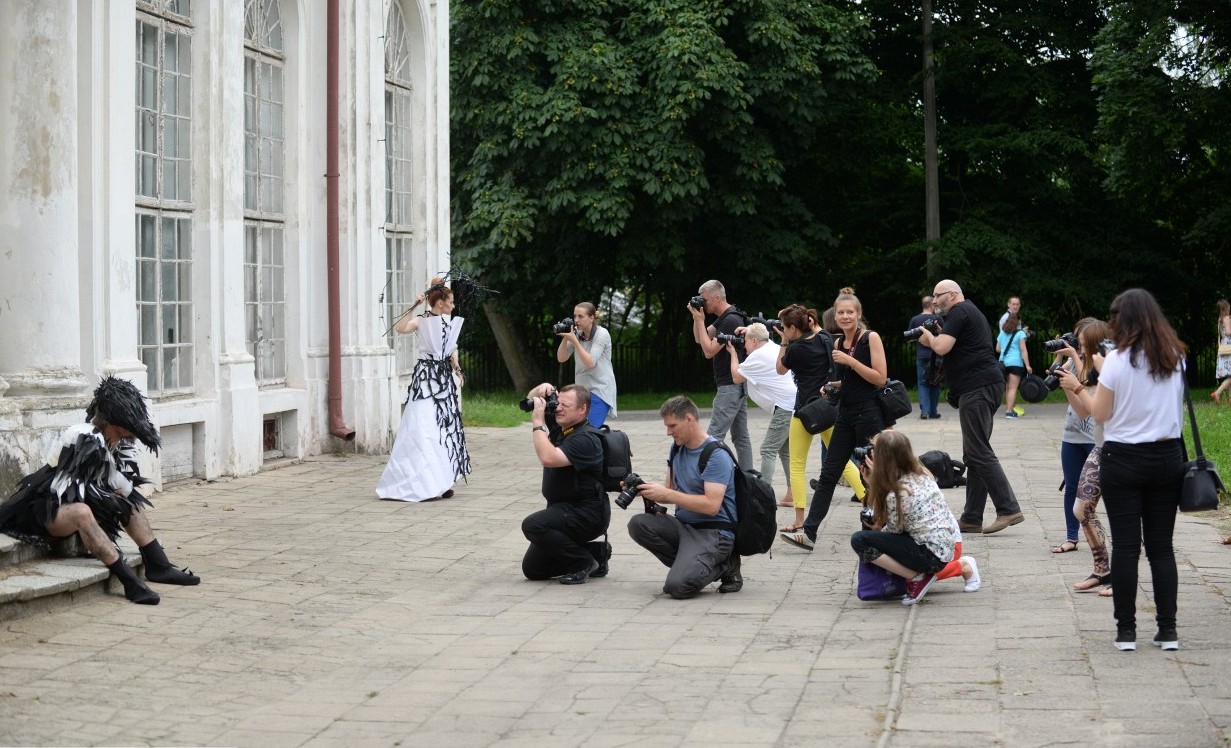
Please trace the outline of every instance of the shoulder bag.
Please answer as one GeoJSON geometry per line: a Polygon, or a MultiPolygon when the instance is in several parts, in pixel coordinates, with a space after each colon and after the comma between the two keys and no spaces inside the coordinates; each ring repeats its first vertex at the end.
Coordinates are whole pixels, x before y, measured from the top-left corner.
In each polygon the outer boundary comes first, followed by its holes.
{"type": "Polygon", "coordinates": [[[906,593],[905,579],[889,572],[879,566],[860,560],[858,566],[857,596],[860,600],[869,601],[899,599],[906,593]]]}
{"type": "Polygon", "coordinates": [[[1182,512],[1208,511],[1217,508],[1221,497],[1225,496],[1225,488],[1213,462],[1203,454],[1190,393],[1187,388],[1186,367],[1181,369],[1184,380],[1185,396],[1194,446],[1196,453],[1196,459],[1185,462],[1183,479],[1178,509],[1182,512]]]}

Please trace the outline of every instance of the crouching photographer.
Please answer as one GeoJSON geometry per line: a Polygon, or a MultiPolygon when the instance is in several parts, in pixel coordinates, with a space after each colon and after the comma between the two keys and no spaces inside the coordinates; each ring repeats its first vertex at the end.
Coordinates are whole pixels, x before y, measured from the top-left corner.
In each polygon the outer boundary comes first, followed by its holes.
{"type": "Polygon", "coordinates": [[[583,584],[591,577],[607,575],[611,548],[605,540],[593,540],[606,534],[610,518],[610,508],[602,485],[603,449],[598,432],[587,422],[591,395],[585,387],[573,383],[557,390],[545,382],[531,390],[521,406],[531,412],[533,446],[543,468],[542,493],[548,504],[546,508],[527,516],[522,524],[523,535],[531,542],[521,563],[524,577],[534,580],[558,578],[561,584],[583,584]]]}
{"type": "Polygon", "coordinates": [[[673,444],[670,454],[666,484],[644,481],[635,486],[636,495],[648,500],[646,512],[632,517],[627,527],[630,537],[653,554],[670,569],[662,590],[675,599],[691,598],[714,581],[721,580],[720,593],[738,592],[743,586],[739,556],[734,547],[734,529],[738,518],[735,497],[735,463],[730,453],[700,426],[697,406],[686,396],[677,396],[666,401],[659,411],[673,444]],[[673,504],[677,507],[673,515],[654,508],[673,504]],[[716,444],[702,460],[710,442],[716,444]]]}

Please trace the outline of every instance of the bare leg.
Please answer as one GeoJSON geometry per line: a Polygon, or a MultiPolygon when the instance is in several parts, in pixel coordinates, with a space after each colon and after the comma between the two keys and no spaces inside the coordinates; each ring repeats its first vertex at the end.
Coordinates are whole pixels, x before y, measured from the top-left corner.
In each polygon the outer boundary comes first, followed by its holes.
{"type": "Polygon", "coordinates": [[[79,535],[87,550],[106,565],[113,563],[121,556],[115,546],[97,523],[90,508],[83,503],[77,502],[61,505],[53,521],[45,525],[48,532],[55,537],[70,537],[75,533],[79,535]]]}
{"type": "Polygon", "coordinates": [[[908,580],[915,578],[919,573],[910,569],[886,554],[883,554],[871,562],[871,563],[884,569],[898,576],[903,577],[908,580]]]}
{"type": "Polygon", "coordinates": [[[134,540],[138,547],[142,547],[147,545],[155,539],[155,537],[144,511],[140,509],[136,509],[132,512],[129,523],[125,527],[126,533],[134,540]]]}
{"type": "Polygon", "coordinates": [[[1005,391],[1006,412],[1013,411],[1015,404],[1018,386],[1021,380],[1020,376],[1010,373],[1007,378],[1006,390],[1005,391]]]}
{"type": "Polygon", "coordinates": [[[135,509],[124,529],[137,544],[145,564],[146,578],[152,582],[181,585],[196,585],[200,583],[200,578],[186,569],[182,570],[177,568],[169,561],[164,550],[154,535],[144,511],[135,509]]]}

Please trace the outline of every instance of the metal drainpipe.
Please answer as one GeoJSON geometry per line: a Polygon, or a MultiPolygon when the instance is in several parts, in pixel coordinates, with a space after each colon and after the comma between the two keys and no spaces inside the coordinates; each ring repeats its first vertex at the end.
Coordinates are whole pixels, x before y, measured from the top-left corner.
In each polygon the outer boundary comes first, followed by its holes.
{"type": "Polygon", "coordinates": [[[355,431],[345,424],[342,413],[342,379],[341,356],[339,215],[339,64],[340,0],[328,0],[327,62],[327,275],[329,342],[328,402],[329,434],[347,441],[354,441],[355,431]]]}

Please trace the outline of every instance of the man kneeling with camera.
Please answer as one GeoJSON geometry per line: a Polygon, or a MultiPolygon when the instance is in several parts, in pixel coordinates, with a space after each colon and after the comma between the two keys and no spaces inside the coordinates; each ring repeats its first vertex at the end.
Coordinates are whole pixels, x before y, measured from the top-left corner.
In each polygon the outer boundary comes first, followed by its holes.
{"type": "Polygon", "coordinates": [[[602,485],[603,451],[598,431],[587,423],[591,395],[584,386],[572,384],[558,390],[545,382],[531,390],[522,406],[532,412],[532,438],[537,457],[543,466],[542,494],[548,503],[547,507],[526,517],[522,525],[523,533],[530,542],[522,563],[524,577],[534,580],[558,578],[561,584],[583,584],[591,577],[606,577],[611,550],[609,542],[592,540],[606,533],[610,519],[610,508],[602,485]]]}
{"type": "Polygon", "coordinates": [[[735,494],[735,462],[725,449],[713,449],[703,470],[699,463],[704,445],[714,439],[700,426],[697,406],[688,397],[678,396],[666,401],[660,410],[668,434],[673,440],[666,485],[646,481],[636,487],[637,495],[648,500],[646,513],[634,516],[628,524],[629,536],[670,568],[663,590],[675,599],[691,598],[712,582],[721,579],[720,592],[737,592],[743,587],[739,556],[734,550],[734,528],[737,520],[735,494]],[[658,510],[663,503],[677,505],[674,516],[658,510]]]}

